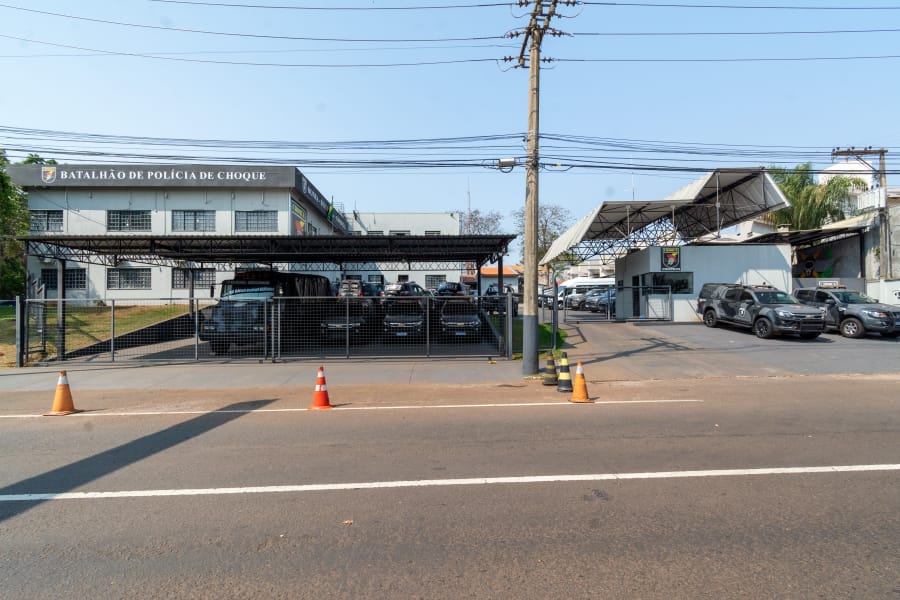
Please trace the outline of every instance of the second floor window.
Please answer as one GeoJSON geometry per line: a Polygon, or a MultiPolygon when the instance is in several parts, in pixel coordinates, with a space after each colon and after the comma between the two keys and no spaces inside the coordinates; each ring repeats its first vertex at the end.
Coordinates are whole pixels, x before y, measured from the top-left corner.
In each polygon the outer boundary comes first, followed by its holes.
{"type": "Polygon", "coordinates": [[[215,231],[215,211],[211,210],[172,210],[172,231],[177,232],[188,232],[197,231],[204,232],[215,231]]]}
{"type": "Polygon", "coordinates": [[[235,211],[235,231],[240,232],[272,232],[277,231],[277,211],[235,211]]]}
{"type": "MultiPolygon", "coordinates": [[[[207,268],[201,269],[194,269],[194,282],[195,288],[204,287],[208,287],[216,284],[216,273],[215,269],[207,268]]],[[[188,289],[190,285],[190,270],[182,268],[172,268],[172,289],[188,289]]]]}
{"type": "Polygon", "coordinates": [[[131,210],[109,210],[107,213],[107,227],[108,231],[151,231],[151,216],[149,210],[141,210],[137,211],[131,210]]]}
{"type": "Polygon", "coordinates": [[[30,213],[30,231],[34,232],[51,231],[63,231],[63,210],[32,210],[30,213]]]}

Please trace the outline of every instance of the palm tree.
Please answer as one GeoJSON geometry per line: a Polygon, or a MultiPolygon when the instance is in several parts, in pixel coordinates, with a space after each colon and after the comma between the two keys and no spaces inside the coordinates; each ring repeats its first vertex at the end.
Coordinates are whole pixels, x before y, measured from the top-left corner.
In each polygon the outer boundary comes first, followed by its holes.
{"type": "Polygon", "coordinates": [[[769,169],[773,179],[785,195],[790,203],[789,207],[765,215],[764,220],[774,225],[788,225],[791,230],[804,230],[821,228],[825,224],[845,219],[843,208],[851,197],[854,190],[865,189],[866,183],[861,179],[838,176],[831,179],[825,184],[815,184],[811,163],[804,163],[791,170],[776,168],[769,169]]]}

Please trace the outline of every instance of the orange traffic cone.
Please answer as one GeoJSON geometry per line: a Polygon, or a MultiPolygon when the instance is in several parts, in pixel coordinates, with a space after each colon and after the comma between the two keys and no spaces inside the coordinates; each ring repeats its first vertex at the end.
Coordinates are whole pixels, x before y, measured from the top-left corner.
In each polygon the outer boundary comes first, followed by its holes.
{"type": "Polygon", "coordinates": [[[70,390],[68,381],[66,371],[61,371],[58,381],[54,401],[51,412],[45,414],[44,416],[60,416],[81,412],[83,411],[75,409],[72,396],[70,390]]]}
{"type": "Polygon", "coordinates": [[[314,410],[331,409],[327,387],[324,374],[324,367],[320,366],[317,374],[317,378],[313,400],[313,404],[310,408],[310,410],[314,410]]]}
{"type": "Polygon", "coordinates": [[[590,402],[587,389],[585,376],[583,370],[582,362],[578,360],[575,376],[573,383],[573,393],[570,401],[580,403],[590,402]]]}

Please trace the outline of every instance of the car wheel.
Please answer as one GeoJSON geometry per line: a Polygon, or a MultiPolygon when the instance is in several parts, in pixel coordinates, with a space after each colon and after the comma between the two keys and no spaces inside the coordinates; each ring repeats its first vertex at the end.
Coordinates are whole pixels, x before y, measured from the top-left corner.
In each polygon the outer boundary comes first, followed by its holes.
{"type": "Polygon", "coordinates": [[[818,332],[804,332],[806,333],[801,333],[799,334],[800,338],[805,339],[815,339],[819,337],[820,333],[818,332]]]}
{"type": "Polygon", "coordinates": [[[716,327],[718,323],[718,320],[714,310],[707,310],[703,316],[703,321],[706,326],[712,328],[716,327]]]}
{"type": "Polygon", "coordinates": [[[766,317],[762,317],[754,323],[753,329],[756,336],[762,339],[768,339],[772,337],[774,333],[772,324],[766,317]]]}
{"type": "Polygon", "coordinates": [[[853,317],[849,317],[842,321],[839,328],[841,335],[850,338],[858,338],[864,335],[865,331],[863,324],[859,319],[853,317]]]}

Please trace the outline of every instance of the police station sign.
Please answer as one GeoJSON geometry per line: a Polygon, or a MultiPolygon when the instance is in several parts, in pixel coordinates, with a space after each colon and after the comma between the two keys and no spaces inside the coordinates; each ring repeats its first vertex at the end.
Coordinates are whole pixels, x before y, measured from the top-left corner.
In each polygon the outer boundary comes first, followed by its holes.
{"type": "Polygon", "coordinates": [[[19,186],[123,187],[294,187],[296,179],[296,169],[288,167],[204,166],[199,165],[177,166],[142,165],[138,166],[106,165],[25,165],[9,167],[9,173],[19,186]]]}

